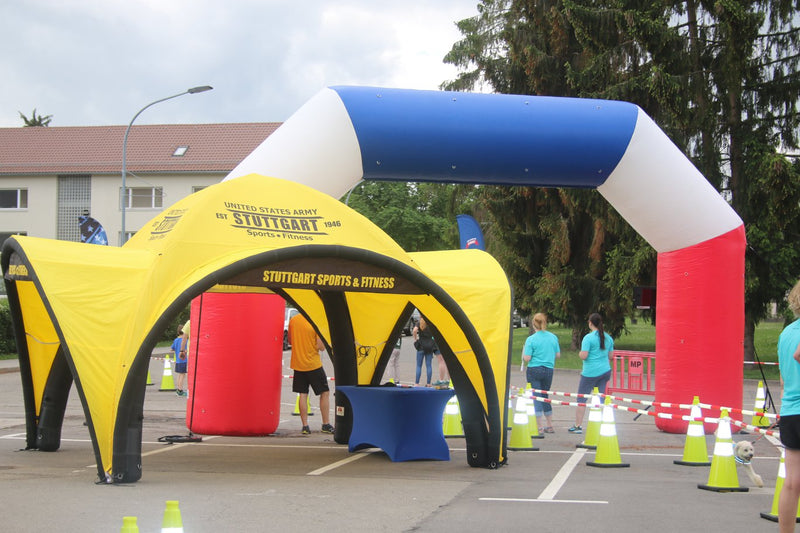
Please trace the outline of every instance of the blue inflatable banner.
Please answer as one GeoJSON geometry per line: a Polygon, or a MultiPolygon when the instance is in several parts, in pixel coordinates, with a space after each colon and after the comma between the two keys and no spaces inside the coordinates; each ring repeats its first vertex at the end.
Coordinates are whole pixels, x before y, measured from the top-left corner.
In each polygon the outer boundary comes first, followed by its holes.
{"type": "Polygon", "coordinates": [[[472,216],[466,215],[457,215],[457,222],[459,230],[460,244],[460,249],[475,248],[485,251],[485,244],[483,235],[480,227],[478,223],[472,216]]]}

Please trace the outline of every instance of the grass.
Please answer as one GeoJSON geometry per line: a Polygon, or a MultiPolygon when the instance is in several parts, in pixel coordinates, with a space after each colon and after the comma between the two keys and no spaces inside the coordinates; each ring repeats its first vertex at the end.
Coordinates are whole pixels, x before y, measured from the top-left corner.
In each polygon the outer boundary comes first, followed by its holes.
{"type": "MultiPolygon", "coordinates": [[[[651,352],[655,352],[655,328],[651,323],[640,320],[635,324],[628,322],[627,331],[619,338],[615,340],[615,348],[622,350],[629,350],[651,352]]],[[[757,359],[763,362],[777,362],[777,343],[778,337],[784,326],[782,320],[776,321],[763,321],[756,328],[754,343],[757,359]]],[[[579,369],[583,366],[576,350],[570,350],[571,338],[571,330],[557,323],[548,325],[548,330],[557,335],[562,349],[561,356],[556,362],[556,368],[573,369],[579,369]]],[[[513,335],[512,367],[519,366],[521,359],[521,353],[525,339],[529,336],[528,327],[514,329],[513,335]]],[[[776,381],[779,377],[779,371],[776,365],[763,365],[764,378],[776,381]]],[[[754,365],[746,365],[743,376],[748,379],[761,379],[762,375],[760,370],[754,365]]],[[[0,354],[0,359],[17,359],[17,353],[0,354]]],[[[159,347],[167,347],[171,345],[170,341],[158,342],[159,347]]]]}
{"type": "MultiPolygon", "coordinates": [[[[628,322],[627,331],[615,340],[615,348],[621,350],[655,352],[655,327],[649,322],[640,320],[635,324],[628,322]]],[[[782,321],[764,321],[756,327],[754,343],[757,359],[762,362],[777,362],[777,339],[784,326],[782,321]]],[[[566,328],[557,323],[548,325],[548,330],[557,335],[562,350],[561,356],[556,362],[556,368],[569,369],[582,369],[582,362],[578,356],[578,350],[571,350],[571,329],[566,328]]],[[[518,367],[521,360],[521,354],[524,343],[529,334],[528,328],[516,328],[513,333],[512,367],[518,367]]],[[[764,377],[770,380],[776,380],[780,377],[777,365],[763,365],[764,377]]],[[[760,370],[754,365],[746,365],[743,376],[748,379],[761,379],[762,375],[760,370]]]]}

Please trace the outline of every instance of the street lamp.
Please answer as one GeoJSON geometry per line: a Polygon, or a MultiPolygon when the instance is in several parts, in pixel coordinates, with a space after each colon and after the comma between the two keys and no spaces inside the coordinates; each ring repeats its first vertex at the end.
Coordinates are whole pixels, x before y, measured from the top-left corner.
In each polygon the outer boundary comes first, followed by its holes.
{"type": "Polygon", "coordinates": [[[140,114],[148,108],[158,103],[175,98],[179,97],[186,94],[194,94],[212,90],[212,86],[197,86],[189,89],[183,92],[154,101],[141,108],[133,117],[128,126],[125,132],[123,144],[122,161],[122,188],[120,197],[121,203],[121,239],[120,246],[124,244],[126,240],[126,209],[127,205],[126,170],[127,140],[131,127],[140,114]]]}

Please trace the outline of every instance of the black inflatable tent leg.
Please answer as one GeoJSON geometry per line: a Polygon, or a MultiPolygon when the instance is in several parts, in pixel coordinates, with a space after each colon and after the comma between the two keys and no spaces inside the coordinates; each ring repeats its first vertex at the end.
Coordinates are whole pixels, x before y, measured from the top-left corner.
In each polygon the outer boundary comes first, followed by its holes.
{"type": "Polygon", "coordinates": [[[43,395],[39,418],[36,431],[36,448],[42,451],[55,451],[59,449],[62,429],[66,406],[73,380],[69,367],[63,353],[59,350],[50,371],[43,395]]]}

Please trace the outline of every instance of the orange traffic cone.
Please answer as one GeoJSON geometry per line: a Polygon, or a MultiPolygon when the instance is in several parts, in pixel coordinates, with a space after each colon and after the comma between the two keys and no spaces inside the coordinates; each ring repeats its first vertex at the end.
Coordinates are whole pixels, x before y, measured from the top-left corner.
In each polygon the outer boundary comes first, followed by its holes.
{"type": "Polygon", "coordinates": [[[181,514],[179,508],[179,501],[166,501],[166,506],[163,517],[161,533],[184,533],[181,514]]]}
{"type": "Polygon", "coordinates": [[[708,456],[701,411],[699,405],[699,397],[694,395],[693,404],[690,413],[690,415],[693,420],[689,422],[687,429],[687,433],[682,460],[674,460],[674,464],[689,466],[709,466],[708,456]]]}
{"type": "Polygon", "coordinates": [[[748,488],[739,486],[729,417],[727,410],[723,409],[720,415],[710,472],[707,484],[698,484],[699,489],[721,492],[747,492],[748,488]]]}
{"type": "MultiPolygon", "coordinates": [[[[785,466],[785,453],[782,447],[781,450],[781,456],[772,505],[770,513],[760,513],[761,517],[774,522],[778,522],[778,509],[781,491],[784,483],[786,473],[785,466]]],[[[796,519],[796,523],[800,523],[800,509],[799,507],[796,519]]]]}
{"type": "Polygon", "coordinates": [[[176,391],[173,378],[173,374],[171,368],[170,358],[167,356],[164,361],[164,369],[159,391],[176,391]]]}

